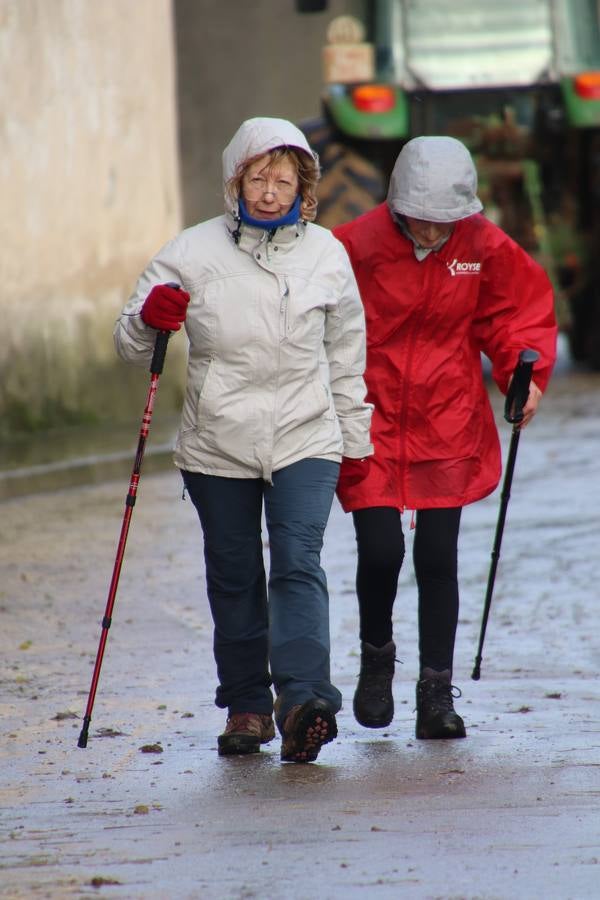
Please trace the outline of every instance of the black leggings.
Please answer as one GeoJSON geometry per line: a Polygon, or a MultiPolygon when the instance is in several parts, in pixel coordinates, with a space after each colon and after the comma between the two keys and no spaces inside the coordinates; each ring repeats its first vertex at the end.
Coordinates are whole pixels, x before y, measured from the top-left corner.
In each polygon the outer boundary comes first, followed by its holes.
{"type": "MultiPolygon", "coordinates": [[[[457,549],[461,507],[417,510],[413,549],[413,560],[418,589],[419,652],[420,669],[429,667],[439,671],[452,668],[459,604],[457,573],[457,549]]],[[[360,639],[380,648],[392,639],[392,614],[399,576],[405,552],[405,545],[400,511],[390,507],[374,507],[353,512],[358,554],[356,585],[359,605],[360,639]]]]}

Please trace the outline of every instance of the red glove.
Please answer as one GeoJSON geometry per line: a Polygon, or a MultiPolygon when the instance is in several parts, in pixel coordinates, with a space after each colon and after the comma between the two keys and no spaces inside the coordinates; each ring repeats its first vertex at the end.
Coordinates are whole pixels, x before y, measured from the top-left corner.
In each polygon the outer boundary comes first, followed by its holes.
{"type": "Polygon", "coordinates": [[[341,465],[338,484],[346,488],[352,487],[364,480],[369,475],[371,464],[371,456],[361,459],[351,458],[344,456],[341,465]]]}
{"type": "Polygon", "coordinates": [[[181,324],[185,319],[190,296],[188,292],[164,284],[154,286],[143,304],[140,314],[145,324],[158,330],[174,332],[180,330],[181,324]]]}

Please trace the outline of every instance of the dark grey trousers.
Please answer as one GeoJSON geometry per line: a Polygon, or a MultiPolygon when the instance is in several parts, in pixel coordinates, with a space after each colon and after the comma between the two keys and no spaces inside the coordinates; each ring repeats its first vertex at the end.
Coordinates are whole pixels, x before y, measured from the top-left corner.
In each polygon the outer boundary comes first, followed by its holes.
{"type": "Polygon", "coordinates": [[[272,713],[271,682],[276,690],[276,721],[280,727],[290,707],[315,697],[327,700],[335,713],[341,706],[341,694],[330,682],[329,604],[326,577],[320,563],[324,532],[331,508],[340,465],[322,459],[306,459],[275,472],[272,486],[259,479],[239,479],[183,472],[184,482],[200,518],[203,533],[208,597],[214,624],[214,652],[219,681],[215,704],[232,712],[272,713]],[[267,529],[270,563],[267,589],[261,530],[263,503],[267,529]]]}

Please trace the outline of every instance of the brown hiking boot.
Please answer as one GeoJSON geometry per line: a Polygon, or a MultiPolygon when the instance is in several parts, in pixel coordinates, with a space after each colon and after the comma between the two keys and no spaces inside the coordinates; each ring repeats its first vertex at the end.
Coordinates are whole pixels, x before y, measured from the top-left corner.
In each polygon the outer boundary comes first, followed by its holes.
{"type": "Polygon", "coordinates": [[[337,734],[337,726],[335,716],[326,700],[316,698],[308,701],[303,704],[292,707],[285,719],[282,731],[281,761],[294,762],[312,762],[316,759],[322,746],[336,738],[337,734]]]}
{"type": "Polygon", "coordinates": [[[228,717],[225,730],[218,738],[218,755],[225,755],[246,754],[259,752],[261,744],[270,742],[275,736],[275,731],[272,716],[253,713],[233,713],[228,717]]]}

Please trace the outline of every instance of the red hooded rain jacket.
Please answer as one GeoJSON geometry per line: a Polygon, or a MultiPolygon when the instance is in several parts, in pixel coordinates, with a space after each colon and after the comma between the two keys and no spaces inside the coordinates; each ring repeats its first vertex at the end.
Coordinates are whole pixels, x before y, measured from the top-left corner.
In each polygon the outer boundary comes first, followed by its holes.
{"type": "Polygon", "coordinates": [[[418,262],[412,243],[402,232],[385,203],[353,221],[333,230],[348,251],[362,296],[367,321],[367,399],[375,405],[371,431],[376,454],[364,462],[343,460],[337,494],[345,511],[377,506],[416,509],[464,506],[493,492],[501,476],[501,457],[498,433],[483,377],[480,353],[484,353],[492,363],[492,376],[504,394],[521,350],[530,347],[541,354],[532,376],[541,391],[547,386],[555,358],[556,330],[552,286],[542,268],[503,231],[479,213],[458,221],[447,243],[418,262]]]}

